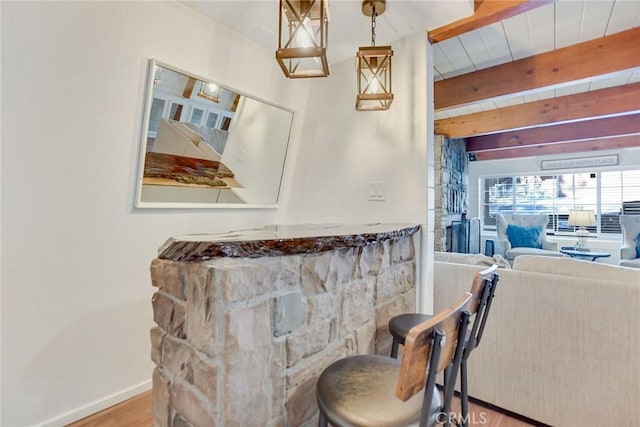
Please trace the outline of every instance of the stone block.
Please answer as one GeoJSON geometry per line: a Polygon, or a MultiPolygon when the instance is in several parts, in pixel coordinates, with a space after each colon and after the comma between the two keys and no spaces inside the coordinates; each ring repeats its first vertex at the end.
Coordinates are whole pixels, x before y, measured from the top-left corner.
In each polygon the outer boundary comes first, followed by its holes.
{"type": "Polygon", "coordinates": [[[150,329],[151,351],[151,359],[157,366],[161,366],[161,362],[162,348],[163,340],[166,335],[166,333],[159,327],[156,326],[150,329]]]}
{"type": "Polygon", "coordinates": [[[344,345],[333,347],[306,359],[292,368],[286,371],[286,382],[287,390],[297,387],[305,382],[310,378],[315,377],[317,378],[326,367],[337,360],[346,356],[346,351],[344,345]]]}
{"type": "Polygon", "coordinates": [[[274,336],[278,337],[289,333],[297,329],[305,323],[307,318],[307,304],[301,291],[295,291],[274,297],[274,336]]]}
{"type": "Polygon", "coordinates": [[[155,426],[160,427],[170,427],[171,403],[169,381],[165,378],[157,367],[153,370],[152,379],[152,412],[155,426]]]}
{"type": "Polygon", "coordinates": [[[368,320],[375,318],[374,303],[374,290],[366,280],[359,280],[354,282],[349,286],[345,287],[343,291],[341,312],[340,337],[345,336],[358,328],[368,320]]]}
{"type": "Polygon", "coordinates": [[[402,307],[401,312],[413,312],[417,310],[417,305],[415,288],[408,291],[402,294],[401,299],[402,297],[402,307]]]}
{"type": "Polygon", "coordinates": [[[217,398],[217,368],[214,361],[207,360],[201,357],[198,353],[194,351],[183,341],[175,340],[169,336],[164,339],[163,344],[161,362],[163,367],[173,380],[184,381],[194,386],[208,399],[212,402],[215,402],[217,398]]]}
{"type": "Polygon", "coordinates": [[[298,427],[314,427],[318,426],[319,416],[319,411],[318,410],[312,417],[298,427]]]}
{"type": "Polygon", "coordinates": [[[339,337],[338,332],[338,322],[337,318],[332,318],[331,320],[330,318],[329,329],[329,343],[333,343],[339,337]]]}
{"type": "Polygon", "coordinates": [[[393,338],[388,332],[383,334],[378,333],[376,336],[374,351],[374,354],[380,355],[389,356],[391,352],[393,338]]]}
{"type": "Polygon", "coordinates": [[[413,236],[409,236],[398,240],[391,243],[391,260],[392,264],[396,264],[401,263],[415,259],[415,251],[413,239],[413,236]]]}
{"type": "Polygon", "coordinates": [[[355,331],[356,350],[357,354],[372,354],[375,348],[376,328],[376,324],[375,319],[371,319],[373,320],[368,321],[363,325],[355,331]]]}
{"type": "Polygon", "coordinates": [[[219,328],[220,322],[219,315],[220,309],[219,292],[214,281],[216,270],[204,264],[189,263],[185,270],[187,286],[187,296],[186,307],[188,315],[186,321],[186,335],[191,346],[211,357],[215,357],[219,352],[219,328]]]}
{"type": "Polygon", "coordinates": [[[344,341],[344,346],[346,353],[347,356],[351,356],[357,354],[357,345],[355,336],[352,334],[345,337],[343,343],[344,341]]]}
{"type": "Polygon", "coordinates": [[[194,374],[192,364],[191,366],[192,350],[182,342],[168,336],[163,340],[162,355],[161,363],[163,367],[169,374],[172,380],[179,379],[193,384],[194,374]]]}
{"type": "Polygon", "coordinates": [[[153,296],[152,303],[154,314],[154,319],[155,323],[168,333],[179,338],[185,338],[185,308],[183,303],[172,299],[165,295],[157,291],[153,296]]]}
{"type": "Polygon", "coordinates": [[[336,288],[338,286],[350,282],[356,275],[359,271],[356,267],[356,261],[358,258],[359,251],[353,247],[348,249],[340,249],[332,252],[329,275],[325,284],[325,290],[329,291],[336,288]]]}
{"type": "Polygon", "coordinates": [[[287,257],[266,257],[248,260],[244,259],[233,260],[224,264],[219,264],[215,269],[221,272],[219,283],[226,302],[231,303],[243,301],[278,290],[278,291],[295,290],[300,281],[300,268],[301,256],[289,256],[287,257]],[[250,282],[251,286],[247,286],[250,282]]]}
{"type": "Polygon", "coordinates": [[[383,262],[385,255],[385,249],[383,244],[373,244],[362,248],[359,259],[359,268],[362,276],[372,275],[376,275],[380,273],[383,266],[383,262]]]}
{"type": "Polygon", "coordinates": [[[308,307],[308,324],[315,324],[315,323],[330,319],[335,319],[338,314],[340,297],[334,292],[328,292],[326,293],[322,293],[312,296],[307,299],[308,307]]]}
{"type": "Polygon", "coordinates": [[[391,318],[397,315],[405,313],[415,312],[415,295],[412,299],[409,294],[414,294],[414,291],[409,291],[378,307],[377,306],[375,319],[376,329],[380,335],[384,333],[389,334],[388,329],[388,323],[391,318]]]}
{"type": "Polygon", "coordinates": [[[173,419],[172,423],[172,427],[193,427],[191,423],[184,419],[180,414],[176,414],[173,419]]]}
{"type": "Polygon", "coordinates": [[[271,419],[271,404],[269,400],[272,394],[272,386],[270,368],[273,355],[271,346],[272,335],[268,301],[254,306],[235,309],[225,314],[225,334],[224,357],[222,363],[222,426],[244,426],[262,424],[271,419]]]}
{"type": "Polygon", "coordinates": [[[157,287],[181,300],[185,301],[185,283],[182,271],[184,263],[177,262],[169,260],[154,259],[151,264],[150,268],[152,283],[152,285],[157,287]]]}
{"type": "Polygon", "coordinates": [[[346,356],[345,346],[338,346],[316,355],[306,360],[287,372],[287,387],[286,398],[287,402],[285,406],[287,414],[287,426],[298,426],[305,425],[315,416],[317,409],[315,390],[318,378],[324,369],[334,362],[346,356]]]}
{"type": "Polygon", "coordinates": [[[212,427],[216,425],[216,414],[212,404],[198,396],[194,390],[189,384],[181,382],[174,382],[170,384],[171,397],[171,401],[174,409],[178,415],[195,427],[212,427]]]}
{"type": "Polygon", "coordinates": [[[302,359],[318,352],[326,348],[329,342],[330,334],[330,320],[312,324],[307,327],[297,331],[289,335],[286,340],[287,367],[292,367],[302,359]]]}
{"type": "Polygon", "coordinates": [[[265,425],[268,427],[285,427],[285,425],[284,416],[280,416],[272,420],[265,425]]]}
{"type": "Polygon", "coordinates": [[[301,270],[301,285],[305,295],[312,295],[326,291],[326,283],[329,275],[332,256],[332,253],[330,251],[317,254],[312,254],[303,256],[301,270]]]}
{"type": "Polygon", "coordinates": [[[376,307],[386,303],[400,294],[414,288],[416,271],[415,270],[415,261],[411,261],[395,265],[378,276],[376,282],[375,303],[376,307]]]}
{"type": "MultiPolygon", "coordinates": [[[[286,392],[286,377],[285,373],[286,369],[286,346],[284,340],[274,340],[272,342],[273,356],[271,362],[271,377],[272,391],[271,399],[272,405],[271,416],[276,419],[283,417],[284,411],[286,392]]],[[[278,424],[275,422],[269,425],[277,426],[278,424]]]]}
{"type": "Polygon", "coordinates": [[[204,359],[194,352],[191,356],[190,363],[193,374],[193,380],[192,384],[211,402],[216,402],[218,398],[218,394],[217,390],[218,386],[218,368],[210,361],[204,359]]]}
{"type": "Polygon", "coordinates": [[[300,426],[313,417],[318,411],[316,396],[316,386],[319,375],[309,378],[298,386],[287,391],[287,397],[285,406],[287,417],[287,426],[300,426]]]}
{"type": "Polygon", "coordinates": [[[386,239],[383,243],[384,253],[382,261],[381,270],[383,271],[387,269],[391,266],[391,249],[392,241],[386,239]]]}

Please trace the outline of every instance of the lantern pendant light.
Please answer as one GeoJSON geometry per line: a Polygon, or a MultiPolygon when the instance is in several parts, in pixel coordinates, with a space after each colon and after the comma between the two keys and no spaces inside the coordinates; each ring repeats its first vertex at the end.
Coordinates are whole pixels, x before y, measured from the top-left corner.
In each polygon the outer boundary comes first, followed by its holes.
{"type": "Polygon", "coordinates": [[[391,81],[391,63],[393,52],[391,46],[375,46],[375,38],[376,18],[386,11],[386,0],[363,0],[362,5],[362,11],[364,15],[371,17],[371,30],[372,38],[370,47],[359,47],[356,58],[356,65],[358,93],[356,99],[356,111],[388,110],[394,98],[391,81]]]}
{"type": "Polygon", "coordinates": [[[325,77],[329,75],[329,68],[326,55],[327,48],[328,18],[327,0],[279,0],[279,26],[278,49],[276,53],[276,58],[286,77],[291,78],[325,77]]]}

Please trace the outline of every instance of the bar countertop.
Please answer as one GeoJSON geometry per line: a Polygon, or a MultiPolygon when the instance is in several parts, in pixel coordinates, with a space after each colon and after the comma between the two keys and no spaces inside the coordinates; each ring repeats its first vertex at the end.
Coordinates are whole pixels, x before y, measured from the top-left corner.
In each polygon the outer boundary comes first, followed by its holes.
{"type": "Polygon", "coordinates": [[[420,225],[408,223],[376,223],[355,225],[337,224],[270,225],[261,228],[235,231],[217,234],[196,234],[172,237],[159,249],[158,258],[179,261],[203,261],[218,257],[249,258],[315,253],[341,248],[352,248],[378,244],[387,240],[395,240],[412,235],[420,230],[420,225]]]}

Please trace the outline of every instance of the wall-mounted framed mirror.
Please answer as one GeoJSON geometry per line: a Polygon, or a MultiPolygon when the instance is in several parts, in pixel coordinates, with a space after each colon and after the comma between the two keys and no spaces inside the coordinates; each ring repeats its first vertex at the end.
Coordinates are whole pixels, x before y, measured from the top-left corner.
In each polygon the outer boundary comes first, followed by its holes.
{"type": "Polygon", "coordinates": [[[271,104],[218,83],[152,59],[150,63],[146,90],[135,206],[141,208],[210,208],[214,207],[235,208],[276,207],[279,195],[294,113],[284,108],[271,104]]]}

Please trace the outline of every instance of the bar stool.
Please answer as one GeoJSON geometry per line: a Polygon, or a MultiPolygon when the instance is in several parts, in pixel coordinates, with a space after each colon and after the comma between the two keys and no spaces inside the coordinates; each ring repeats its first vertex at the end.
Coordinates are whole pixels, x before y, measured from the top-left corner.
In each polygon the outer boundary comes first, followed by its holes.
{"type": "MultiPolygon", "coordinates": [[[[477,347],[481,339],[500,275],[496,273],[497,265],[493,266],[476,274],[473,281],[471,291],[473,298],[469,311],[475,316],[472,327],[467,336],[460,368],[460,388],[462,425],[468,426],[468,394],[467,371],[467,360],[472,350],[477,347]]],[[[393,317],[389,322],[389,330],[393,337],[391,357],[396,358],[399,344],[405,345],[406,337],[413,326],[431,319],[431,315],[416,313],[407,313],[393,317]]],[[[446,374],[444,380],[444,388],[455,389],[455,382],[450,382],[446,374]]]]}
{"type": "Polygon", "coordinates": [[[318,379],[316,394],[319,410],[319,427],[326,427],[330,422],[332,426],[400,427],[420,420],[420,426],[433,426],[438,421],[449,425],[448,415],[453,391],[445,392],[443,405],[435,382],[436,374],[449,367],[450,381],[454,382],[462,357],[465,336],[471,315],[468,308],[472,301],[471,293],[466,292],[456,303],[434,316],[428,321],[415,326],[408,334],[405,340],[405,351],[401,364],[397,359],[376,355],[357,355],[338,360],[324,370],[318,379]],[[418,394],[423,388],[425,393],[422,397],[418,394]]]}

